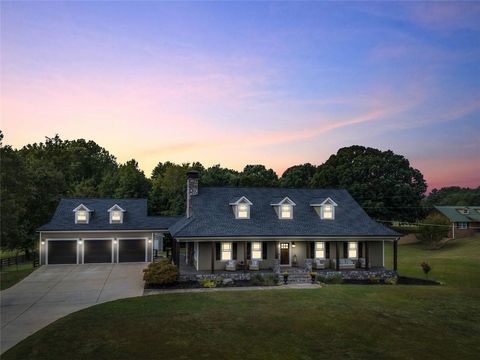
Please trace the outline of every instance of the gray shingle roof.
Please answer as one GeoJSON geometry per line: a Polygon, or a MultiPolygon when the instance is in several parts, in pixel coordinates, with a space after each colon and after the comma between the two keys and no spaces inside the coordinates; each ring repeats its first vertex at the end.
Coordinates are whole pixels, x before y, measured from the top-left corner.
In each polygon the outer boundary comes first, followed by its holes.
{"type": "Polygon", "coordinates": [[[55,231],[110,230],[165,230],[179,220],[180,217],[147,216],[147,199],[133,199],[79,198],[66,198],[61,200],[50,222],[37,229],[37,231],[55,231]],[[75,224],[75,219],[73,209],[82,204],[94,211],[90,215],[90,219],[88,224],[75,224]],[[125,210],[123,224],[110,224],[108,209],[117,204],[125,210]]]}
{"type": "Polygon", "coordinates": [[[259,188],[206,187],[199,189],[199,195],[192,197],[193,216],[188,219],[184,218],[169,229],[173,236],[177,238],[186,237],[230,237],[253,236],[376,236],[394,237],[400,235],[383,225],[373,221],[355,201],[346,190],[314,189],[259,188]],[[311,205],[312,200],[325,199],[329,197],[338,204],[335,210],[335,220],[321,220],[311,205]],[[293,220],[283,220],[279,219],[271,204],[273,198],[282,198],[287,196],[296,203],[293,212],[293,220]],[[230,204],[231,199],[237,199],[243,196],[247,197],[253,204],[250,211],[250,219],[236,219],[230,204]]]}

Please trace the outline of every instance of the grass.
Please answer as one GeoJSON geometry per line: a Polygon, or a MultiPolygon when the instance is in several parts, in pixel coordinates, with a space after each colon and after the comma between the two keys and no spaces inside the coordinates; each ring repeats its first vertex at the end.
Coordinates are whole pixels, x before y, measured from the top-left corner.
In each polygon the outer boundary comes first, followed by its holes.
{"type": "Polygon", "coordinates": [[[419,264],[426,259],[432,264],[431,276],[445,282],[446,286],[383,286],[335,285],[313,290],[269,290],[265,291],[169,294],[121,300],[92,307],[70,315],[54,323],[28,338],[3,355],[2,359],[63,359],[67,355],[72,359],[127,359],[132,358],[153,359],[417,359],[476,359],[480,350],[478,335],[480,331],[480,268],[478,264],[480,253],[480,238],[457,240],[438,252],[424,249],[417,245],[404,245],[399,247],[399,271],[412,276],[423,276],[419,264]]]}
{"type": "Polygon", "coordinates": [[[6,289],[12,286],[30,274],[34,270],[32,262],[26,262],[28,263],[21,264],[17,266],[13,265],[7,267],[3,267],[0,273],[0,290],[6,289]]]}

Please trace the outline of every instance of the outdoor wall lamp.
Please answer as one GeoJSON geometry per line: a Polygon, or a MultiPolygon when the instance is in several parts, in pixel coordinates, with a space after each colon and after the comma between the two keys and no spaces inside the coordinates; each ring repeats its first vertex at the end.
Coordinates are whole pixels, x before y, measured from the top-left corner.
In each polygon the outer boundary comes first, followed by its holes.
{"type": "Polygon", "coordinates": [[[117,244],[117,240],[113,240],[113,243],[116,244],[117,244]]]}
{"type": "Polygon", "coordinates": [[[295,248],[296,246],[295,242],[292,242],[292,248],[295,248]]]}
{"type": "Polygon", "coordinates": [[[78,240],[78,244],[82,244],[82,240],[78,240]]]}
{"type": "Polygon", "coordinates": [[[152,243],[152,240],[148,240],[148,243],[152,243]]]}
{"type": "Polygon", "coordinates": [[[41,241],[41,245],[45,245],[45,241],[41,241]]]}

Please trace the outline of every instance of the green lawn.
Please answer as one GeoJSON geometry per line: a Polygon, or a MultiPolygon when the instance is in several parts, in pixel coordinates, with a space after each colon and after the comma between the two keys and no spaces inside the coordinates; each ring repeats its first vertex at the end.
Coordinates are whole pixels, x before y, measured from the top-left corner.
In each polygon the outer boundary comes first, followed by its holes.
{"type": "Polygon", "coordinates": [[[8,267],[4,267],[0,272],[0,290],[6,289],[12,286],[30,274],[34,270],[32,262],[28,262],[17,266],[13,265],[8,267]]]}
{"type": "Polygon", "coordinates": [[[445,286],[332,285],[321,289],[309,290],[279,290],[191,294],[171,294],[121,300],[92,307],[63,318],[30,337],[6,353],[2,359],[131,359],[411,359],[477,359],[480,351],[478,336],[480,332],[480,239],[457,240],[438,252],[424,250],[417,245],[402,245],[399,250],[400,271],[412,276],[423,276],[418,264],[426,258],[434,267],[430,276],[446,282],[445,286]]]}

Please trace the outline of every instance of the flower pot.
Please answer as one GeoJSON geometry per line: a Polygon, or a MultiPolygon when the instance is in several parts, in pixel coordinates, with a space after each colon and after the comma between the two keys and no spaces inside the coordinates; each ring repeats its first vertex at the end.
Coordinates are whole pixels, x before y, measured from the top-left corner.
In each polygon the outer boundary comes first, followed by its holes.
{"type": "Polygon", "coordinates": [[[288,275],[283,275],[283,279],[285,285],[286,284],[288,283],[288,275]]]}

